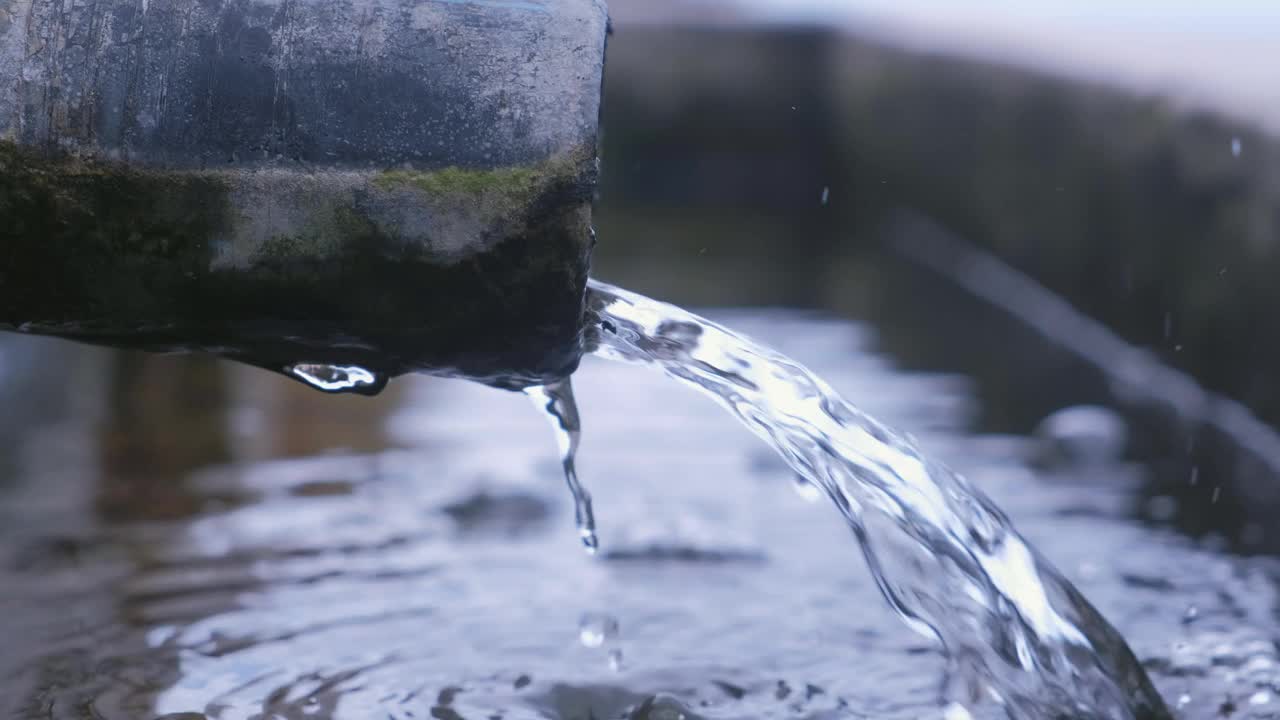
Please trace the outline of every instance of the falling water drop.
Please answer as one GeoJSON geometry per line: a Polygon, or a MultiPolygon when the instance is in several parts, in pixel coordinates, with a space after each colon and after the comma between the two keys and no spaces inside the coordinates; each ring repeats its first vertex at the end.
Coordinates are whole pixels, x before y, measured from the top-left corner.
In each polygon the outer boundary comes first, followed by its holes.
{"type": "Polygon", "coordinates": [[[580,618],[579,627],[579,640],[584,647],[591,648],[599,648],[614,641],[619,633],[619,621],[611,615],[600,613],[586,613],[580,618]]]}
{"type": "Polygon", "coordinates": [[[1194,605],[1188,606],[1183,615],[1182,622],[1185,626],[1195,622],[1199,617],[1200,612],[1198,606],[1194,605]]]}
{"type": "Polygon", "coordinates": [[[575,466],[575,460],[581,433],[579,414],[573,394],[570,379],[565,379],[542,386],[529,387],[524,391],[548,417],[556,434],[566,483],[572,495],[575,507],[575,520],[580,538],[588,553],[594,554],[598,549],[591,495],[578,479],[575,466]]]}
{"type": "Polygon", "coordinates": [[[608,667],[614,672],[620,672],[623,667],[623,650],[619,647],[620,629],[620,624],[616,617],[608,614],[591,612],[582,615],[579,622],[579,641],[582,646],[592,649],[608,649],[607,656],[608,667]]]}
{"type": "Polygon", "coordinates": [[[1242,145],[1241,141],[1238,137],[1232,139],[1231,144],[1231,152],[1234,157],[1239,157],[1241,153],[1242,149],[1242,145]]]}
{"type": "Polygon", "coordinates": [[[372,395],[381,391],[387,382],[387,377],[356,365],[336,365],[313,363],[298,363],[284,368],[287,374],[319,390],[329,393],[354,393],[372,395]]]}

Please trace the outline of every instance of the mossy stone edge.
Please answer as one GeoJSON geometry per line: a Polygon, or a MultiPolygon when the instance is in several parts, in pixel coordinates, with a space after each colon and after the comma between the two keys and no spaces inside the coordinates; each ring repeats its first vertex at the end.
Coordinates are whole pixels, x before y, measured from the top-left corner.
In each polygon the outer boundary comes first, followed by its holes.
{"type": "Polygon", "coordinates": [[[562,376],[577,366],[585,286],[591,248],[590,205],[595,179],[594,150],[570,153],[533,167],[415,171],[399,169],[344,174],[335,185],[314,185],[308,172],[272,169],[284,177],[278,192],[258,170],[165,170],[62,156],[0,142],[0,328],[156,351],[209,351],[275,370],[299,361],[359,364],[385,376],[417,371],[463,376],[513,388],[562,376]],[[422,208],[452,222],[461,216],[474,230],[474,252],[442,254],[431,238],[408,238],[386,222],[385,206],[404,216],[422,208]],[[315,213],[279,234],[264,234],[261,227],[245,228],[247,185],[315,213]],[[233,264],[219,261],[229,242],[251,245],[233,264]]]}

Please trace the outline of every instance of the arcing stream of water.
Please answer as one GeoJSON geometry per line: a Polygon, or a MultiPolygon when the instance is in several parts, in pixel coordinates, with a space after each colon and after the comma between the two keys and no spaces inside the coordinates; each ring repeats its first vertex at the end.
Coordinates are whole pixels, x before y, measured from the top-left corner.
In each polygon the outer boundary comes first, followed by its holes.
{"type": "MultiPolygon", "coordinates": [[[[804,474],[802,500],[788,486],[800,475],[766,445],[726,422],[719,406],[633,365],[588,358],[572,379],[591,431],[578,459],[605,523],[596,559],[568,551],[554,482],[574,454],[579,426],[567,383],[532,393],[560,434],[562,455],[552,459],[545,427],[514,394],[427,377],[406,377],[374,400],[331,400],[244,365],[119,353],[43,340],[0,336],[4,365],[0,517],[0,717],[66,719],[325,717],[339,719],[442,717],[583,720],[590,718],[974,720],[1160,716],[1163,712],[1119,640],[1030,549],[1017,559],[1028,537],[1119,626],[1172,711],[1185,720],[1275,720],[1280,681],[1276,615],[1279,569],[1273,557],[1233,557],[1212,537],[1194,539],[1132,517],[1171,498],[1147,498],[1150,465],[1121,459],[1052,457],[1072,436],[989,434],[973,423],[995,401],[964,375],[911,372],[880,351],[875,328],[810,312],[721,309],[714,326],[669,307],[597,286],[583,346],[666,368],[768,425],[804,474]],[[996,530],[1005,522],[957,480],[836,400],[819,400],[831,387],[882,421],[918,432],[929,455],[959,469],[1017,520],[1019,536],[996,530]],[[853,551],[845,519],[814,507],[829,492],[847,505],[895,599],[930,629],[925,640],[897,621],[853,551]],[[725,333],[727,325],[802,361],[827,382],[725,333]],[[1039,633],[1052,620],[1059,635],[1039,633]]],[[[368,378],[363,368],[307,366],[294,372],[339,392],[368,378]]]]}
{"type": "MultiPolygon", "coordinates": [[[[795,362],[686,311],[593,280],[589,288],[587,342],[592,353],[610,359],[653,366],[717,400],[784,457],[789,466],[833,500],[857,538],[881,592],[899,616],[920,633],[939,639],[947,650],[951,668],[943,695],[963,706],[986,700],[997,702],[1013,718],[1084,718],[1140,720],[1170,715],[1124,640],[1062,575],[1024,541],[999,509],[966,479],[923,456],[910,438],[895,433],[839,398],[830,387],[795,362]]],[[[553,420],[583,542],[592,551],[596,543],[590,497],[578,481],[573,463],[580,425],[567,381],[528,392],[553,420]]]]}
{"type": "MultiPolygon", "coordinates": [[[[940,698],[961,708],[988,700],[1002,706],[1011,718],[1057,718],[1077,720],[1155,720],[1172,717],[1124,640],[1066,579],[1017,533],[1003,512],[965,478],[923,456],[911,438],[896,433],[842,400],[827,384],[794,361],[689,312],[592,280],[588,290],[587,350],[607,359],[653,366],[715,399],[780,453],[793,470],[835,504],[854,533],[884,598],[910,627],[943,644],[951,665],[940,698]]],[[[576,475],[575,460],[581,425],[568,379],[525,391],[552,421],[581,539],[590,553],[598,548],[591,497],[576,475]]],[[[321,390],[342,392],[376,381],[360,368],[317,368],[300,364],[289,372],[321,390]]]]}

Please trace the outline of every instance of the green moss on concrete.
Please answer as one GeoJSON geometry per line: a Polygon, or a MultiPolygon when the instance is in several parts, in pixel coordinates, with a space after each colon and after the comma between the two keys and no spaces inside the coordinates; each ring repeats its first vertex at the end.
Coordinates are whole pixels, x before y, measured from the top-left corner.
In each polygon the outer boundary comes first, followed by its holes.
{"type": "Polygon", "coordinates": [[[472,172],[454,169],[416,175],[359,173],[293,189],[304,209],[296,227],[262,239],[245,226],[246,202],[260,200],[254,190],[272,183],[269,177],[231,170],[157,171],[51,155],[0,141],[0,327],[26,326],[33,331],[144,349],[171,351],[207,349],[274,370],[296,361],[355,363],[386,374],[434,368],[507,385],[562,376],[575,366],[589,248],[588,181],[567,161],[535,168],[472,172]],[[475,254],[445,262],[429,242],[406,241],[395,224],[378,221],[378,179],[399,188],[406,182],[426,194],[404,198],[412,207],[470,214],[486,241],[475,254]],[[213,246],[240,243],[242,254],[229,260],[213,246]]]}
{"type": "Polygon", "coordinates": [[[52,156],[0,141],[0,245],[6,255],[0,285],[4,300],[0,320],[42,321],[77,316],[86,323],[110,314],[148,311],[161,306],[175,284],[207,271],[211,250],[209,240],[230,227],[229,183],[212,173],[153,171],[64,156],[52,156]]]}
{"type": "Polygon", "coordinates": [[[464,194],[475,195],[493,192],[509,195],[527,194],[535,189],[547,175],[538,169],[527,167],[513,167],[490,170],[474,170],[451,167],[437,171],[423,172],[408,170],[395,170],[383,172],[375,178],[374,185],[387,190],[405,187],[411,187],[433,195],[453,195],[464,194]]]}
{"type": "Polygon", "coordinates": [[[385,191],[408,189],[417,190],[437,200],[465,199],[472,200],[483,198],[504,200],[511,204],[530,204],[542,192],[552,185],[571,179],[581,163],[578,153],[571,153],[531,166],[511,166],[485,170],[453,167],[430,171],[398,169],[381,172],[371,180],[374,186],[385,191]]]}

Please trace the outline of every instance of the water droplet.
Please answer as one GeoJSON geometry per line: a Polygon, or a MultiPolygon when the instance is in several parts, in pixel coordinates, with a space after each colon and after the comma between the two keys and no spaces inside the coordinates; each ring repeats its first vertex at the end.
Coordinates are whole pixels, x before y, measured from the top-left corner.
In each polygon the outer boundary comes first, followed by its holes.
{"type": "Polygon", "coordinates": [[[1265,690],[1261,690],[1252,695],[1249,700],[1250,705],[1259,706],[1269,704],[1273,698],[1271,692],[1265,690]]]}
{"type": "Polygon", "coordinates": [[[1196,465],[1192,467],[1189,480],[1189,484],[1192,486],[1196,486],[1198,484],[1199,476],[1199,467],[1200,466],[1196,465]]]}
{"type": "Polygon", "coordinates": [[[619,624],[616,618],[610,615],[599,613],[587,613],[582,616],[579,623],[579,640],[584,647],[593,648],[599,648],[616,639],[619,633],[619,624]]]}
{"type": "Polygon", "coordinates": [[[1196,621],[1199,616],[1199,608],[1195,605],[1190,605],[1184,612],[1182,620],[1183,624],[1190,624],[1196,621]]]}
{"type": "Polygon", "coordinates": [[[623,665],[623,652],[619,649],[612,649],[608,655],[608,661],[610,669],[615,672],[621,672],[623,665]]]}
{"type": "Polygon", "coordinates": [[[1190,695],[1184,693],[1178,697],[1176,702],[1178,709],[1182,709],[1190,703],[1192,699],[1190,695]]]}
{"type": "Polygon", "coordinates": [[[1221,493],[1221,488],[1222,487],[1218,486],[1213,489],[1211,500],[1211,504],[1215,504],[1219,501],[1221,493]]]}
{"type": "Polygon", "coordinates": [[[546,385],[527,388],[524,392],[549,419],[556,434],[565,480],[573,498],[576,524],[581,542],[588,554],[597,554],[599,547],[591,495],[578,479],[575,464],[581,433],[580,419],[570,380],[566,378],[560,381],[546,385]]]}
{"type": "Polygon", "coordinates": [[[347,393],[376,394],[386,385],[387,378],[362,367],[353,365],[336,365],[309,363],[299,363],[287,367],[285,373],[319,390],[330,393],[347,393]]]}
{"type": "Polygon", "coordinates": [[[1237,137],[1232,139],[1231,144],[1231,152],[1234,157],[1240,157],[1242,150],[1242,144],[1240,139],[1237,137]]]}
{"type": "Polygon", "coordinates": [[[821,203],[824,207],[828,204],[830,196],[830,191],[829,187],[824,186],[821,195],[821,203]]]}

